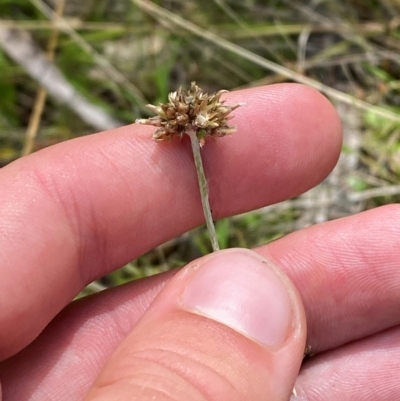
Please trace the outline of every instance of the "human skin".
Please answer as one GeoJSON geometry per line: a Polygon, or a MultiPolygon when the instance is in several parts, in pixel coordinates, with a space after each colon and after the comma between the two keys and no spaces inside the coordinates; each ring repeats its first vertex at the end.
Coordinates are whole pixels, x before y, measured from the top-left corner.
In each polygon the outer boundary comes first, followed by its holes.
{"type": "MultiPolygon", "coordinates": [[[[134,346],[135,332],[158,294],[170,290],[181,277],[175,271],[138,281],[71,303],[75,295],[88,283],[112,271],[156,246],[203,223],[203,218],[189,140],[158,144],[150,140],[153,128],[136,124],[62,143],[16,161],[0,171],[1,192],[0,249],[0,376],[4,400],[80,400],[91,390],[91,400],[99,399],[96,383],[124,358],[134,346]]],[[[397,373],[400,366],[399,287],[400,208],[395,204],[301,230],[255,250],[281,269],[296,287],[305,311],[308,332],[307,341],[316,355],[302,365],[295,387],[299,400],[394,400],[400,392],[397,373]]],[[[324,179],[336,163],[341,148],[341,125],[334,109],[322,95],[302,85],[284,84],[233,92],[226,95],[227,102],[247,104],[235,111],[232,122],[239,130],[230,137],[207,141],[203,154],[213,213],[216,219],[254,209],[299,195],[324,179]]],[[[188,327],[176,325],[168,314],[157,317],[153,327],[167,327],[172,339],[190,336],[191,315],[182,316],[188,327]]],[[[219,337],[213,327],[201,329],[206,345],[230,352],[228,337],[240,341],[229,330],[219,337]]],[[[134,399],[125,385],[129,369],[106,383],[114,387],[115,400],[134,399]]],[[[248,343],[244,341],[236,363],[253,367],[248,343]]],[[[300,365],[300,342],[293,339],[293,366],[300,365]]],[[[294,369],[280,385],[289,389],[297,373],[294,369]]],[[[261,390],[263,383],[255,380],[253,392],[264,396],[261,390]]],[[[247,389],[239,388],[232,390],[245,397],[247,389]]],[[[256,378],[259,373],[256,369],[251,376],[256,378]]]]}

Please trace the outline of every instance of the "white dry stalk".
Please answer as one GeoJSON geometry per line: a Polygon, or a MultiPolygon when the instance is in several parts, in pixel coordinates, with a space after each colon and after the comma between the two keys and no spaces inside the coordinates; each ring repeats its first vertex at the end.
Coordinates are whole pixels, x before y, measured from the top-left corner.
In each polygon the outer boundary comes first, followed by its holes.
{"type": "Polygon", "coordinates": [[[203,166],[199,141],[194,130],[192,129],[186,131],[186,134],[190,137],[192,148],[195,164],[199,186],[203,210],[206,222],[207,228],[209,232],[212,247],[214,251],[219,251],[220,249],[216,232],[215,226],[213,220],[212,213],[209,200],[209,193],[208,186],[203,166]]]}

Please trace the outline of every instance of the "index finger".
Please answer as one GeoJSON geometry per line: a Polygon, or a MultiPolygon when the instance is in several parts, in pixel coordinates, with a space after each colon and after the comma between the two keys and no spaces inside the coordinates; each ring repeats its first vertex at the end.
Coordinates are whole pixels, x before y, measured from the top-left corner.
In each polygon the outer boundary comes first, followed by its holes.
{"type": "MultiPolygon", "coordinates": [[[[0,285],[0,358],[9,356],[31,341],[61,308],[66,305],[85,284],[120,266],[159,244],[202,223],[203,219],[195,171],[188,141],[184,139],[175,143],[156,144],[150,140],[153,127],[131,125],[114,130],[60,144],[13,163],[0,172],[2,192],[1,200],[0,247],[2,278],[0,285]]],[[[315,185],[331,171],[338,157],[341,143],[341,125],[331,103],[316,91],[300,85],[286,84],[229,93],[227,103],[245,102],[246,106],[236,110],[233,122],[239,130],[233,136],[207,142],[203,152],[204,162],[210,189],[212,209],[216,218],[250,210],[297,195],[315,185]]]]}

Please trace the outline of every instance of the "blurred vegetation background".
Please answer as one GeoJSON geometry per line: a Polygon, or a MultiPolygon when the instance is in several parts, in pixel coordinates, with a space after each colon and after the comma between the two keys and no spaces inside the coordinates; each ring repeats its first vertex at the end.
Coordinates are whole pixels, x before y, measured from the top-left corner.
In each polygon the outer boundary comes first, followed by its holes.
{"type": "MultiPolygon", "coordinates": [[[[322,184],[298,198],[242,215],[218,221],[216,225],[221,247],[255,247],[307,226],[400,200],[400,0],[327,0],[323,1],[271,0],[152,0],[0,0],[0,168],[26,154],[65,140],[115,126],[132,123],[137,117],[148,115],[145,104],[165,101],[169,92],[194,80],[206,91],[241,88],[281,82],[307,82],[328,95],[342,117],[345,137],[341,158],[335,170],[322,184]]],[[[85,294],[179,266],[210,251],[208,236],[203,227],[170,241],[88,287],[85,294]]]]}

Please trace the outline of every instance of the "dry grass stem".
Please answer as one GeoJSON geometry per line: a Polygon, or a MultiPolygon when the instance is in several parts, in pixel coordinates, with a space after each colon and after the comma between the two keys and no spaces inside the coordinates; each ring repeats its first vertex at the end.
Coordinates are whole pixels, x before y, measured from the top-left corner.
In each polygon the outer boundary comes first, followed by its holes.
{"type": "MultiPolygon", "coordinates": [[[[22,156],[26,156],[32,152],[34,145],[35,138],[36,138],[45,104],[47,95],[47,92],[45,88],[41,86],[38,90],[30,120],[27,129],[25,143],[22,152],[22,156]]],[[[49,62],[51,62],[54,60],[54,56],[58,41],[59,31],[56,26],[53,26],[48,43],[47,53],[46,55],[49,62]]],[[[65,5],[65,0],[59,0],[57,3],[57,7],[55,13],[58,17],[61,17],[63,13],[65,5]]]]}

